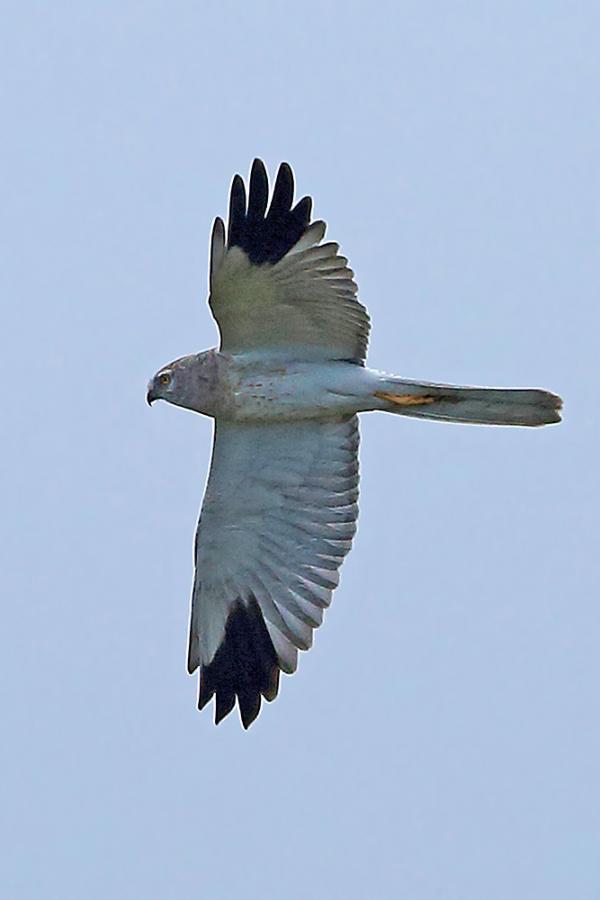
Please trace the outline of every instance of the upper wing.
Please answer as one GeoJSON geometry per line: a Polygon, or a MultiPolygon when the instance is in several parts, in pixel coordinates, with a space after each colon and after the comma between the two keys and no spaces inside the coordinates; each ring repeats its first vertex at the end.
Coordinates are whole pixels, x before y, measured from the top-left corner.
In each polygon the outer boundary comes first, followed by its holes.
{"type": "Polygon", "coordinates": [[[223,221],[217,218],[211,237],[210,290],[209,304],[220,329],[222,351],[236,353],[257,350],[283,351],[287,358],[312,360],[323,359],[345,359],[360,362],[365,360],[370,326],[367,311],[356,299],[357,287],[346,258],[338,254],[338,244],[331,242],[321,244],[327,226],[320,220],[309,225],[312,201],[306,196],[292,208],[294,186],[292,170],[285,162],[280,166],[268,211],[268,180],[263,162],[255,159],[251,171],[248,202],[243,180],[236,174],[231,189],[227,241],[223,221]]]}
{"type": "Polygon", "coordinates": [[[258,716],[262,696],[271,701],[277,694],[280,669],[290,674],[297,666],[297,650],[311,647],[313,629],[319,626],[339,579],[338,570],[349,549],[356,527],[358,487],[358,421],[356,416],[341,420],[249,425],[217,421],[210,473],[196,537],[196,572],[193,592],[188,667],[190,674],[201,665],[199,703],[200,709],[216,694],[216,723],[232,710],[237,696],[244,728],[258,716]]]}

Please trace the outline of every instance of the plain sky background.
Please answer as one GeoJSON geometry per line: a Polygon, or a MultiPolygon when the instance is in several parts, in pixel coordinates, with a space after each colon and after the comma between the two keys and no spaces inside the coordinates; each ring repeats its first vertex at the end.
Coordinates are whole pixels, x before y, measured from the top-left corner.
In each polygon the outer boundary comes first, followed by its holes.
{"type": "Polygon", "coordinates": [[[2,199],[0,214],[2,325],[2,770],[0,898],[8,900],[199,897],[213,900],[389,900],[589,900],[600,897],[600,669],[598,505],[599,305],[600,14],[596,2],[131,2],[57,2],[2,3],[2,199]],[[262,155],[271,171],[285,158],[350,260],[373,320],[370,364],[408,377],[467,383],[548,387],[566,398],[564,424],[540,430],[461,428],[374,414],[362,418],[360,531],[316,644],[247,734],[232,715],[216,730],[211,711],[196,711],[197,682],[185,670],[193,534],[209,461],[211,421],[162,404],[145,406],[145,383],[164,362],[217,343],[206,302],[207,238],[214,215],[226,213],[230,177],[262,155]]]}

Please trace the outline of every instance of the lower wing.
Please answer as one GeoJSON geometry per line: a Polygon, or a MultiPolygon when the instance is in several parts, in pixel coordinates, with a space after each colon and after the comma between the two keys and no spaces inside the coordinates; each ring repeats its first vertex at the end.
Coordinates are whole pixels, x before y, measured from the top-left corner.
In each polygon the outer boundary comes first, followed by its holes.
{"type": "Polygon", "coordinates": [[[197,532],[188,667],[191,674],[200,666],[199,708],[216,695],[215,719],[217,723],[232,710],[237,700],[243,725],[247,728],[259,713],[262,697],[270,701],[277,695],[280,670],[291,674],[297,666],[297,651],[311,647],[313,630],[319,626],[339,579],[339,570],[356,530],[358,486],[358,420],[355,416],[333,421],[309,421],[250,425],[217,420],[210,473],[197,532]]]}

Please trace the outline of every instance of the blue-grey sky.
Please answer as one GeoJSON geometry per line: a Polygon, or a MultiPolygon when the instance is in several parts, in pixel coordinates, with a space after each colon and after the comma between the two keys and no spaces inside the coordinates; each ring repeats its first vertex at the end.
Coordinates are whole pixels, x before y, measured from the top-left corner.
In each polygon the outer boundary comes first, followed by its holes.
{"type": "Polygon", "coordinates": [[[598,462],[600,77],[597,3],[349,2],[58,2],[5,3],[2,30],[2,295],[3,552],[1,896],[9,900],[197,897],[254,900],[392,900],[589,900],[600,897],[600,814],[598,462]],[[273,168],[286,158],[352,265],[373,321],[370,364],[408,377],[465,383],[548,387],[566,398],[565,422],[557,427],[529,430],[448,426],[381,415],[363,416],[361,513],[357,540],[313,649],[247,734],[232,715],[216,730],[211,711],[196,711],[197,682],[185,670],[193,533],[209,460],[211,421],[162,404],[145,406],[145,382],[168,359],[215,345],[217,332],[205,304],[208,232],[214,215],[226,213],[229,180],[258,154],[273,168]]]}

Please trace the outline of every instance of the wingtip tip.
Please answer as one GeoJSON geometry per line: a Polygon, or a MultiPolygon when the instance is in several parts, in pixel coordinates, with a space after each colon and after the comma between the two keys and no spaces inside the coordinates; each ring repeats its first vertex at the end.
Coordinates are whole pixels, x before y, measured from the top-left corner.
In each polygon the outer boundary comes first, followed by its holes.
{"type": "Polygon", "coordinates": [[[278,175],[283,172],[282,177],[285,177],[293,182],[294,180],[294,175],[293,170],[291,164],[284,160],[280,163],[278,171],[278,175]]]}
{"type": "Polygon", "coordinates": [[[225,224],[223,218],[219,216],[216,216],[213,222],[212,232],[213,236],[222,233],[224,236],[225,228],[225,224]]]}
{"type": "MultiPolygon", "coordinates": [[[[246,708],[241,704],[239,704],[240,719],[243,729],[247,731],[259,715],[261,707],[261,698],[259,694],[258,700],[253,703],[250,708],[246,708]]],[[[238,695],[238,704],[240,699],[238,695]]]]}

